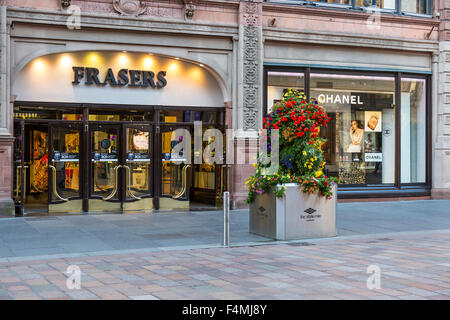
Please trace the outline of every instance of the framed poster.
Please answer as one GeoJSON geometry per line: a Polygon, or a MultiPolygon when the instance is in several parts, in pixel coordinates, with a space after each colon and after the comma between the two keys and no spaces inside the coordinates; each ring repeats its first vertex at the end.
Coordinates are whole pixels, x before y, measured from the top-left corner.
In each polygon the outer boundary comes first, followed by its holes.
{"type": "Polygon", "coordinates": [[[134,149],[140,151],[147,151],[149,148],[149,133],[147,132],[138,131],[140,132],[136,134],[133,137],[133,139],[134,149]]]}
{"type": "Polygon", "coordinates": [[[365,126],[365,131],[368,132],[381,132],[382,130],[382,112],[376,111],[365,111],[365,122],[364,120],[365,126]]]}

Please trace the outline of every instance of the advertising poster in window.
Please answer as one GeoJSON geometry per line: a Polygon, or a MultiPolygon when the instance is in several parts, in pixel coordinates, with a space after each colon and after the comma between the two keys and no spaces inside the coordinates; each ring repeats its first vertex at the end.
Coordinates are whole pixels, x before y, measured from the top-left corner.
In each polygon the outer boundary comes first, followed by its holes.
{"type": "Polygon", "coordinates": [[[366,111],[365,114],[365,131],[368,132],[381,132],[382,130],[382,112],[376,111],[366,111]]]}

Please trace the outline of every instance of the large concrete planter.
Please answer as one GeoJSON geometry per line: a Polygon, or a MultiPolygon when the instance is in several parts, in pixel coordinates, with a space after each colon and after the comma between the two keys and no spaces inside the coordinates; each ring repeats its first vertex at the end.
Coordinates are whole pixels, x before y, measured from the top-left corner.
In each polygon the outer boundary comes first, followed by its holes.
{"type": "Polygon", "coordinates": [[[336,236],[336,209],[337,199],[336,184],[333,188],[333,197],[329,200],[317,194],[307,194],[303,193],[297,184],[285,184],[286,190],[286,194],[281,198],[276,198],[274,193],[266,193],[257,196],[255,201],[250,206],[250,232],[262,236],[279,240],[290,240],[314,238],[323,238],[336,236]]]}

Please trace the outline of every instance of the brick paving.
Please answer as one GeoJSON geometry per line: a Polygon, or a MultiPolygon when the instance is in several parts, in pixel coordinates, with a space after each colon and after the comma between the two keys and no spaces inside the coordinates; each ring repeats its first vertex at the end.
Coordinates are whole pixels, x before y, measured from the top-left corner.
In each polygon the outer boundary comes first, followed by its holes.
{"type": "Polygon", "coordinates": [[[378,235],[356,238],[322,240],[296,243],[268,245],[136,253],[22,261],[0,263],[0,299],[134,299],[138,300],[177,299],[450,299],[450,230],[409,233],[399,233],[388,238],[378,235]],[[81,290],[68,290],[66,284],[67,276],[65,272],[69,265],[79,265],[81,273],[81,290]],[[368,290],[366,282],[368,277],[367,269],[368,265],[377,265],[381,271],[381,289],[368,290]]]}

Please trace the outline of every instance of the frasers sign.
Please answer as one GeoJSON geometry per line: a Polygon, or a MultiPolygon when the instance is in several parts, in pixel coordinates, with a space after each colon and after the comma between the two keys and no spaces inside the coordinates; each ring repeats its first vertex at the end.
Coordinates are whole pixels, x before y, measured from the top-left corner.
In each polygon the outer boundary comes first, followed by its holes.
{"type": "Polygon", "coordinates": [[[166,71],[161,71],[156,74],[151,71],[121,69],[116,75],[111,68],[108,69],[104,78],[100,79],[99,75],[99,71],[97,68],[81,67],[73,67],[74,79],[72,83],[74,85],[78,85],[83,81],[85,85],[99,85],[104,86],[108,85],[112,87],[124,87],[126,86],[131,87],[154,88],[164,88],[167,84],[166,75],[166,71]]]}
{"type": "Polygon", "coordinates": [[[326,94],[322,94],[318,96],[318,102],[323,104],[324,103],[331,103],[338,104],[336,103],[345,104],[353,104],[362,105],[363,103],[360,96],[348,95],[338,95],[326,94]]]}

